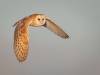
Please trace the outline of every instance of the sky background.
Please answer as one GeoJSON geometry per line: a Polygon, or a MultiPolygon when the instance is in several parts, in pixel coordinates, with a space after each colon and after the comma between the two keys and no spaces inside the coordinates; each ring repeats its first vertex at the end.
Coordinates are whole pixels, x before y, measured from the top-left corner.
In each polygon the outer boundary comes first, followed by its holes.
{"type": "Polygon", "coordinates": [[[50,0],[4,0],[0,0],[0,75],[100,75],[100,0],[50,0]],[[28,15],[34,14],[35,13],[40,13],[44,14],[49,18],[50,18],[62,28],[70,37],[69,39],[63,39],[59,37],[44,27],[37,27],[39,28],[33,27],[29,27],[29,52],[26,61],[22,62],[23,63],[18,62],[18,61],[14,53],[13,47],[13,43],[14,31],[15,27],[11,27],[15,24],[14,23],[28,15]]]}

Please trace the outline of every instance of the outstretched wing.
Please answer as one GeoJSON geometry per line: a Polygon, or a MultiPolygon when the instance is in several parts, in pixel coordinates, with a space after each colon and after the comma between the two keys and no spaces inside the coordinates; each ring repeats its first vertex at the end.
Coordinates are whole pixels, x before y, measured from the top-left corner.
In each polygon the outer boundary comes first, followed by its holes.
{"type": "Polygon", "coordinates": [[[29,43],[28,38],[28,32],[29,22],[26,21],[26,19],[23,19],[19,21],[14,24],[14,26],[16,26],[14,34],[14,50],[17,58],[19,62],[21,62],[25,60],[27,58],[28,52],[29,43]]]}
{"type": "Polygon", "coordinates": [[[62,36],[60,37],[67,39],[65,38],[69,38],[68,34],[67,34],[56,24],[51,20],[48,18],[46,18],[46,22],[44,26],[59,36],[62,36]]]}

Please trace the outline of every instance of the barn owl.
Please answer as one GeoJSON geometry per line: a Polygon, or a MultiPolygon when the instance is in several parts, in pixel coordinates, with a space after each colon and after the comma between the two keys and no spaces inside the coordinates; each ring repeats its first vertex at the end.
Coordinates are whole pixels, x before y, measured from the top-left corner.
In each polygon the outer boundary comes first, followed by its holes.
{"type": "Polygon", "coordinates": [[[65,38],[69,38],[68,34],[67,34],[55,23],[50,19],[48,18],[43,14],[33,14],[31,15],[30,15],[16,22],[13,26],[13,27],[16,26],[14,33],[14,46],[13,44],[14,48],[14,51],[17,58],[19,62],[22,62],[26,60],[28,53],[29,44],[28,31],[29,26],[31,26],[38,27],[43,26],[47,28],[59,36],[62,36],[60,37],[67,39],[65,38]]]}

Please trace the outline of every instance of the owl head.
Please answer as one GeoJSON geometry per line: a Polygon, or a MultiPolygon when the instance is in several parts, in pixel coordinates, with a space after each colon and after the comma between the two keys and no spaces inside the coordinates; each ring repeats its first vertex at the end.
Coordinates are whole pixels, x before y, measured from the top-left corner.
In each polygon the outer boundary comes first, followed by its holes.
{"type": "Polygon", "coordinates": [[[46,19],[45,15],[41,14],[35,14],[35,16],[32,16],[32,24],[30,25],[35,26],[41,26],[45,24],[46,23],[46,19]]]}

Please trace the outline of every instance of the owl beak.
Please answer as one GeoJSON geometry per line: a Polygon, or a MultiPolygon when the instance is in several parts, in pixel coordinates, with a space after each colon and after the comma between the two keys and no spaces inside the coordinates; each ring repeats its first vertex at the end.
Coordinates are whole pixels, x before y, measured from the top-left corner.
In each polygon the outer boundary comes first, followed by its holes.
{"type": "Polygon", "coordinates": [[[41,26],[43,24],[42,20],[41,22],[40,20],[41,26]]]}

